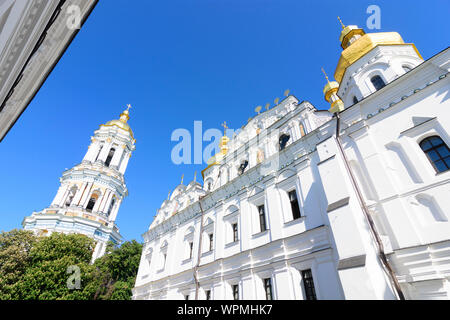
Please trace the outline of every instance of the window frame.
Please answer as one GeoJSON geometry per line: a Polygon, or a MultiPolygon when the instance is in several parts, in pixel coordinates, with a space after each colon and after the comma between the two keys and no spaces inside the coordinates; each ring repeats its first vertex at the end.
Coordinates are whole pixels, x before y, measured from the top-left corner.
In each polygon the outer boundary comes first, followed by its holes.
{"type": "Polygon", "coordinates": [[[259,220],[260,233],[268,230],[267,226],[265,209],[265,205],[263,204],[257,206],[257,209],[259,220]],[[261,210],[262,207],[262,212],[261,210]]]}
{"type": "Polygon", "coordinates": [[[240,300],[240,295],[239,284],[232,284],[231,287],[232,285],[232,290],[233,300],[240,300]]]}
{"type": "Polygon", "coordinates": [[[295,188],[287,192],[288,194],[288,198],[290,203],[292,218],[292,220],[296,220],[302,218],[302,213],[301,213],[299,201],[297,193],[295,188]],[[291,194],[293,193],[295,194],[296,210],[294,210],[294,206],[293,201],[291,198],[291,194]],[[296,217],[295,211],[297,210],[298,212],[298,217],[296,217]]]}
{"type": "MultiPolygon", "coordinates": [[[[385,87],[387,84],[387,83],[383,77],[379,74],[375,74],[371,76],[369,80],[376,92],[377,91],[378,91],[385,87]],[[382,83],[382,85],[381,86],[377,86],[375,81],[373,80],[375,79],[379,79],[382,83]]],[[[379,81],[378,84],[379,85],[380,85],[379,81]]]]}
{"type": "Polygon", "coordinates": [[[303,287],[304,294],[305,296],[305,300],[317,300],[317,296],[316,291],[313,274],[311,268],[309,268],[300,271],[303,287]]]}
{"type": "Polygon", "coordinates": [[[273,290],[272,279],[270,278],[266,278],[262,280],[264,281],[263,282],[264,288],[266,300],[274,300],[273,297],[273,290]],[[267,289],[269,289],[270,293],[269,295],[267,289]],[[269,297],[270,294],[270,298],[269,297]]]}
{"type": "Polygon", "coordinates": [[[238,222],[234,222],[232,223],[231,224],[232,232],[233,236],[232,239],[233,239],[232,243],[238,242],[239,241],[238,226],[238,222]]]}
{"type": "Polygon", "coordinates": [[[435,134],[435,135],[428,136],[422,139],[418,143],[420,148],[427,158],[431,164],[437,174],[443,173],[449,171],[450,167],[447,163],[447,161],[450,161],[450,155],[444,156],[441,155],[439,149],[443,147],[450,153],[450,149],[444,140],[440,136],[435,134]],[[447,169],[442,171],[436,166],[436,162],[441,162],[447,169]],[[438,160],[433,160],[429,153],[434,152],[438,156],[438,160]],[[430,141],[434,138],[438,138],[440,140],[439,144],[435,145],[430,141]],[[422,145],[426,143],[430,144],[431,148],[427,148],[422,145]]]}

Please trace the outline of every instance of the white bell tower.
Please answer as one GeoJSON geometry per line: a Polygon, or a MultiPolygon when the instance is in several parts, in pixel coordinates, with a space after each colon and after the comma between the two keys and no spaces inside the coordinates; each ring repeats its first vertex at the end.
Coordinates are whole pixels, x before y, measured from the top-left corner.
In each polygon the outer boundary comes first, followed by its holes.
{"type": "Polygon", "coordinates": [[[130,104],[127,109],[122,112],[119,119],[110,121],[100,126],[91,139],[91,143],[81,163],[64,172],[60,180],[61,184],[50,206],[39,212],[35,212],[30,216],[25,218],[22,223],[25,230],[32,230],[39,234],[49,234],[53,232],[74,233],[84,234],[93,238],[97,241],[93,256],[93,260],[103,255],[105,251],[107,240],[118,244],[122,238],[115,223],[120,205],[128,193],[124,178],[129,159],[135,148],[135,140],[131,129],[128,124],[130,104]]]}

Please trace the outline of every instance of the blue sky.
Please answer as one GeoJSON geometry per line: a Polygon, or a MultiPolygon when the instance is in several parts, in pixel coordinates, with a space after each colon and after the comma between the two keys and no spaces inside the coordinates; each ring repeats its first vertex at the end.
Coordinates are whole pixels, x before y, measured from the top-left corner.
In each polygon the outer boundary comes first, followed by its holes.
{"type": "Polygon", "coordinates": [[[340,16],[345,24],[356,24],[370,32],[366,27],[367,7],[373,3],[381,8],[381,31],[398,31],[405,41],[414,43],[426,60],[449,45],[448,15],[450,7],[448,0],[418,1],[356,1],[232,0],[133,1],[105,0],[99,2],[84,26],[30,105],[0,145],[0,230],[20,229],[22,219],[34,210],[41,210],[50,204],[59,186],[59,178],[64,170],[81,162],[94,131],[103,123],[117,118],[128,102],[132,104],[130,124],[137,140],[135,152],[131,158],[125,177],[130,192],[119,210],[117,223],[125,240],[141,239],[162,202],[185,174],[185,182],[191,181],[195,170],[199,172],[207,165],[174,165],[171,160],[171,150],[177,144],[169,139],[176,128],[185,128],[192,132],[195,120],[203,121],[203,129],[216,128],[224,121],[232,128],[240,128],[254,113],[254,108],[282,96],[286,88],[300,100],[308,100],[319,109],[329,109],[323,98],[322,90],[325,80],[319,68],[324,67],[332,76],[341,51],[338,40],[341,29],[336,17],[340,16]]]}

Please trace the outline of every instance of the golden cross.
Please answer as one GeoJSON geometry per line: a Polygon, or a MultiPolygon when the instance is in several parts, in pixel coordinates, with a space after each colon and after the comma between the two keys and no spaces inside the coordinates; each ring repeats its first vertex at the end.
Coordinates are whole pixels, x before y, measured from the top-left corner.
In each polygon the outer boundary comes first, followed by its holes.
{"type": "Polygon", "coordinates": [[[182,174],[181,180],[181,184],[183,184],[184,176],[184,174],[182,174]]]}
{"type": "Polygon", "coordinates": [[[129,104],[127,104],[127,110],[125,111],[129,111],[130,107],[131,108],[133,107],[129,104]]]}
{"type": "Polygon", "coordinates": [[[225,120],[223,124],[220,125],[224,127],[224,137],[226,134],[226,129],[229,127],[226,125],[226,121],[225,120]]]}
{"type": "Polygon", "coordinates": [[[345,26],[339,16],[337,17],[342,27],[342,29],[345,29],[345,26]]]}

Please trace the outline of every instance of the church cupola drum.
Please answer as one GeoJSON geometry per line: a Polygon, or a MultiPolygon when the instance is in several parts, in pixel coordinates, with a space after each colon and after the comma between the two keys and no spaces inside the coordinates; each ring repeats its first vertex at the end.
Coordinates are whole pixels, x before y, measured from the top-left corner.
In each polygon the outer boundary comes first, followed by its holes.
{"type": "Polygon", "coordinates": [[[33,230],[36,234],[45,235],[53,232],[74,233],[84,234],[97,241],[93,256],[93,260],[103,255],[105,251],[107,242],[119,243],[122,239],[115,221],[122,201],[128,194],[124,176],[130,157],[135,148],[135,140],[131,129],[127,122],[130,117],[129,113],[130,105],[125,109],[118,120],[112,120],[100,126],[91,139],[91,143],[81,163],[64,172],[60,180],[61,184],[50,206],[39,212],[35,212],[30,216],[25,218],[22,223],[25,230],[33,230]]]}

